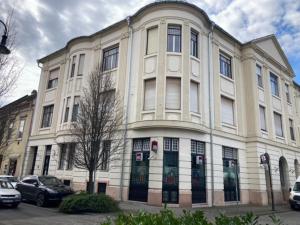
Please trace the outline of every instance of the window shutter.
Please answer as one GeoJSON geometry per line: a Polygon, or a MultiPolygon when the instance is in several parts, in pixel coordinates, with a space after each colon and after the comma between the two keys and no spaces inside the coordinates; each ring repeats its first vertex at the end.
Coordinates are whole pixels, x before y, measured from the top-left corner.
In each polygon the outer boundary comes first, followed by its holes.
{"type": "Polygon", "coordinates": [[[166,108],[168,109],[172,109],[177,110],[181,108],[181,80],[177,78],[167,78],[166,91],[166,108]]]}
{"type": "Polygon", "coordinates": [[[275,131],[277,136],[281,136],[282,138],[283,134],[282,125],[281,115],[277,113],[274,113],[274,119],[275,127],[275,131]]]}
{"type": "Polygon", "coordinates": [[[154,79],[150,79],[152,80],[145,80],[144,101],[144,110],[151,110],[155,109],[155,105],[156,87],[156,80],[154,79]]]}
{"type": "Polygon", "coordinates": [[[222,97],[221,101],[222,107],[222,122],[229,124],[234,125],[234,113],[233,104],[233,100],[229,99],[225,97],[222,97]]]}
{"type": "Polygon", "coordinates": [[[79,59],[78,71],[78,75],[82,75],[83,74],[84,62],[85,58],[85,54],[80,54],[79,59]]]}
{"type": "Polygon", "coordinates": [[[260,114],[260,122],[261,130],[267,131],[265,130],[267,130],[266,125],[265,110],[266,109],[262,106],[259,106],[260,114]]]}
{"type": "Polygon", "coordinates": [[[157,52],[158,42],[158,28],[156,27],[152,28],[151,28],[147,30],[147,54],[157,53],[155,52],[157,52]]]}
{"type": "Polygon", "coordinates": [[[59,72],[59,68],[55,69],[51,71],[50,70],[49,80],[52,80],[58,78],[59,72]]]}
{"type": "Polygon", "coordinates": [[[198,86],[199,86],[198,83],[194,82],[191,82],[190,87],[190,111],[193,112],[199,113],[199,101],[198,86]]]}

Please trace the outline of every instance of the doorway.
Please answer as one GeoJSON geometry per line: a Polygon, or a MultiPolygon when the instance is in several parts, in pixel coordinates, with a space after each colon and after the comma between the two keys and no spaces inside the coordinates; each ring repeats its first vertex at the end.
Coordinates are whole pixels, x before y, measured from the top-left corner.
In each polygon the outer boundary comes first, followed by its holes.
{"type": "Polygon", "coordinates": [[[133,142],[132,160],[131,169],[130,181],[129,196],[129,200],[145,202],[149,201],[148,200],[148,190],[149,172],[149,168],[150,146],[150,138],[145,138],[141,139],[134,139],[133,142]]]}
{"type": "Polygon", "coordinates": [[[36,145],[35,147],[31,147],[31,150],[33,154],[32,162],[31,166],[32,164],[31,168],[30,173],[32,175],[34,175],[34,172],[36,160],[38,148],[36,145]]]}
{"type": "Polygon", "coordinates": [[[279,160],[279,166],[280,178],[281,188],[282,192],[283,200],[286,201],[289,199],[289,188],[290,184],[289,180],[288,165],[286,160],[282,155],[279,160]]]}
{"type": "Polygon", "coordinates": [[[51,145],[47,145],[46,147],[46,151],[44,160],[43,173],[41,174],[45,175],[48,175],[49,166],[51,153],[51,147],[52,147],[51,145]]]}
{"type": "Polygon", "coordinates": [[[17,159],[10,159],[9,162],[9,166],[8,175],[10,175],[14,176],[16,172],[17,164],[17,159]]]}

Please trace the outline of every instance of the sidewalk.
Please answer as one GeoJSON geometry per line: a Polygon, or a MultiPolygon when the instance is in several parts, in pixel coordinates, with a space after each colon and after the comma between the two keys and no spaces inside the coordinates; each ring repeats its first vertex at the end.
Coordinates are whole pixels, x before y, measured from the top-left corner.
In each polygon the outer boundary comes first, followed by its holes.
{"type": "MultiPolygon", "coordinates": [[[[172,210],[175,214],[180,215],[184,209],[194,212],[192,211],[200,210],[204,212],[208,219],[211,219],[218,215],[222,213],[231,216],[240,215],[244,215],[249,212],[253,212],[255,215],[259,216],[275,214],[286,212],[291,210],[288,205],[275,205],[275,211],[272,211],[271,206],[263,206],[241,205],[230,205],[232,206],[212,207],[204,207],[190,208],[166,207],[172,210]]],[[[163,209],[163,207],[150,206],[144,203],[136,202],[128,201],[130,202],[121,202],[120,205],[121,209],[125,212],[135,213],[142,210],[151,213],[156,213],[163,209]]]]}

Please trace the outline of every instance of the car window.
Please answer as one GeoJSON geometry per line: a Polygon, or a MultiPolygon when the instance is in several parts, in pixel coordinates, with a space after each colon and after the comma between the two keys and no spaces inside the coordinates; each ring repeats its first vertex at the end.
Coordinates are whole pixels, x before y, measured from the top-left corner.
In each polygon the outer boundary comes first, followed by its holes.
{"type": "Polygon", "coordinates": [[[7,177],[7,180],[10,182],[18,182],[18,178],[16,177],[7,177]]]}
{"type": "Polygon", "coordinates": [[[0,180],[0,189],[13,189],[15,188],[11,185],[12,184],[6,181],[0,180]]]}
{"type": "Polygon", "coordinates": [[[32,184],[36,183],[38,181],[35,179],[27,179],[22,181],[23,183],[32,184]]]}
{"type": "Polygon", "coordinates": [[[47,186],[48,185],[61,185],[63,184],[60,180],[55,177],[39,177],[40,182],[47,186]]]}
{"type": "Polygon", "coordinates": [[[293,191],[298,192],[300,192],[300,182],[296,182],[294,187],[293,190],[293,191]]]}

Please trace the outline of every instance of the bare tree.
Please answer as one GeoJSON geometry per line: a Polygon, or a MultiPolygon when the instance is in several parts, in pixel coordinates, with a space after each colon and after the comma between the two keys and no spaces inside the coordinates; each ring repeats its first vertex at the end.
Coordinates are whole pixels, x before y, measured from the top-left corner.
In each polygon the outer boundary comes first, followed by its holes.
{"type": "Polygon", "coordinates": [[[87,86],[83,91],[83,95],[80,100],[80,109],[72,130],[72,134],[74,135],[76,144],[76,153],[74,157],[74,163],[75,167],[88,170],[89,174],[88,190],[89,194],[94,192],[95,173],[99,168],[106,169],[109,162],[119,159],[120,153],[123,149],[124,145],[124,129],[122,128],[123,120],[123,115],[120,103],[120,97],[117,96],[114,80],[111,74],[104,74],[99,66],[89,75],[87,86]]]}

